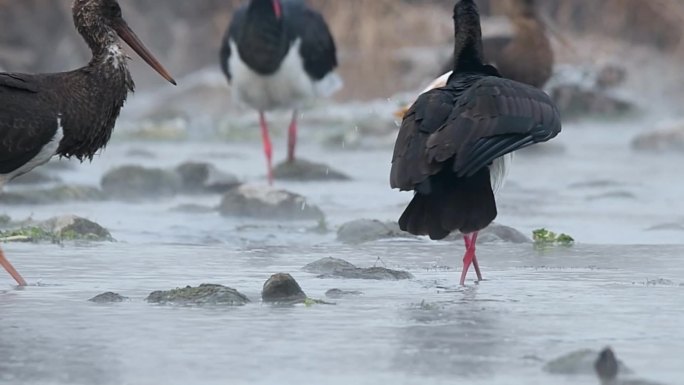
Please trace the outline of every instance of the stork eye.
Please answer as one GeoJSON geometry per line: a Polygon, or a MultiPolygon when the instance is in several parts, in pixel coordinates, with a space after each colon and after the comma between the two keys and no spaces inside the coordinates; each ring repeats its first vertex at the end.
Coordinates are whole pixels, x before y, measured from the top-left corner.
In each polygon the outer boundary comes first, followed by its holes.
{"type": "Polygon", "coordinates": [[[115,2],[109,6],[109,10],[112,16],[116,17],[120,17],[122,16],[122,12],[120,6],[115,2]]]}

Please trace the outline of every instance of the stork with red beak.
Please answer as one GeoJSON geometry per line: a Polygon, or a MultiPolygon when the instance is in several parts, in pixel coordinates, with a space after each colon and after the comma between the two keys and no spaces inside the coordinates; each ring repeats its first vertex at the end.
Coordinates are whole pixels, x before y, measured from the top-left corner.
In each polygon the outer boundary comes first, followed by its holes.
{"type": "Polygon", "coordinates": [[[342,81],[334,71],[337,66],[336,47],[332,36],[322,15],[300,0],[252,0],[237,10],[225,35],[220,55],[221,67],[231,86],[234,99],[258,111],[259,115],[264,151],[266,157],[269,183],[273,182],[273,149],[264,112],[281,109],[293,110],[293,114],[288,133],[288,162],[294,162],[297,137],[297,110],[306,103],[317,98],[330,96],[342,87],[342,81]]]}
{"type": "MultiPolygon", "coordinates": [[[[75,0],[72,9],[75,26],[92,51],[92,59],[87,66],[68,72],[45,74],[0,73],[0,190],[9,181],[50,160],[53,156],[74,157],[82,161],[91,160],[96,153],[108,143],[117,118],[129,92],[134,91],[134,83],[127,66],[128,58],[121,46],[120,39],[124,41],[165,79],[175,85],[175,81],[144,45],[123,19],[121,8],[116,0],[75,0]]],[[[26,281],[9,262],[0,249],[0,265],[22,286],[26,286],[26,281]]]]}

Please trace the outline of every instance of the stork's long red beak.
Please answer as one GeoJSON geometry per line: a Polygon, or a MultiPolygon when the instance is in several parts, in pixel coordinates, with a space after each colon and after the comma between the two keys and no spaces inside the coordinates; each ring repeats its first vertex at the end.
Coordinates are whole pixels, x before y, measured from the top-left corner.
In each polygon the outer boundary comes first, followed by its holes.
{"type": "Polygon", "coordinates": [[[176,82],[170,74],[145,46],[137,36],[130,28],[124,20],[120,19],[118,23],[115,25],[115,29],[120,38],[124,40],[141,58],[165,79],[176,86],[176,82]]]}
{"type": "Polygon", "coordinates": [[[276,16],[277,19],[281,19],[282,15],[282,6],[280,0],[273,0],[273,4],[274,12],[276,16]]]}

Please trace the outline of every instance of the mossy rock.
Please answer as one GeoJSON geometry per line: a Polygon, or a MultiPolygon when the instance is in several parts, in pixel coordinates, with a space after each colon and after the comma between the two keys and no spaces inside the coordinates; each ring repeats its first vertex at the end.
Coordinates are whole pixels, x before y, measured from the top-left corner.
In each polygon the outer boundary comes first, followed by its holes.
{"type": "Polygon", "coordinates": [[[214,284],[203,284],[198,287],[194,287],[188,286],[184,288],[179,288],[166,291],[156,291],[150,294],[146,300],[151,303],[160,304],[187,305],[192,305],[241,306],[251,302],[246,296],[234,289],[225,286],[214,284]]]}

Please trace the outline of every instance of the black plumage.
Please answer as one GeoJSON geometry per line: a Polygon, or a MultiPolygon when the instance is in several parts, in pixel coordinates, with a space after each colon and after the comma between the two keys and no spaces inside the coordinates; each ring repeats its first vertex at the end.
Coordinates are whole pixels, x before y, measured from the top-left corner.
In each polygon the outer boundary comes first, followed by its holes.
{"type": "MultiPolygon", "coordinates": [[[[48,74],[34,74],[0,73],[0,189],[8,181],[46,162],[55,155],[69,158],[74,157],[80,160],[92,159],[96,152],[108,143],[117,118],[129,92],[134,91],[134,83],[127,67],[128,58],[120,46],[119,37],[125,41],[149,64],[171,83],[176,84],[169,74],[144,46],[122,18],[121,9],[116,0],[75,0],[73,6],[74,24],[92,51],[92,59],[86,67],[67,72],[48,74]]],[[[26,283],[0,252],[0,263],[22,286],[26,283]]]]}
{"type": "Polygon", "coordinates": [[[483,64],[479,15],[473,0],[462,0],[455,5],[454,14],[457,60],[446,86],[429,91],[420,96],[407,113],[403,121],[395,145],[390,179],[392,187],[407,191],[415,191],[414,197],[399,221],[401,229],[417,235],[428,235],[434,239],[442,239],[455,230],[466,234],[475,233],[489,225],[497,215],[493,184],[500,175],[491,175],[492,168],[503,156],[530,145],[550,140],[562,130],[558,109],[544,92],[534,87],[503,78],[493,66],[483,64]]]}
{"type": "Polygon", "coordinates": [[[271,75],[277,71],[292,45],[298,38],[301,42],[299,53],[303,61],[305,71],[312,80],[321,80],[338,66],[334,39],[322,15],[299,0],[283,0],[277,6],[282,14],[278,15],[273,11],[273,2],[278,0],[253,0],[237,9],[224,38],[220,55],[221,67],[229,82],[233,77],[229,63],[230,57],[234,54],[231,49],[230,40],[236,41],[239,55],[246,64],[257,73],[266,76],[271,75]]]}
{"type": "Polygon", "coordinates": [[[340,88],[342,83],[334,71],[338,65],[334,40],[322,15],[310,7],[303,0],[252,0],[236,11],[224,37],[220,55],[220,65],[232,88],[234,98],[259,112],[261,128],[267,162],[269,183],[273,181],[272,160],[272,147],[265,112],[278,109],[294,110],[288,134],[288,162],[294,162],[297,136],[297,109],[306,103],[317,98],[330,96],[340,88]]]}

